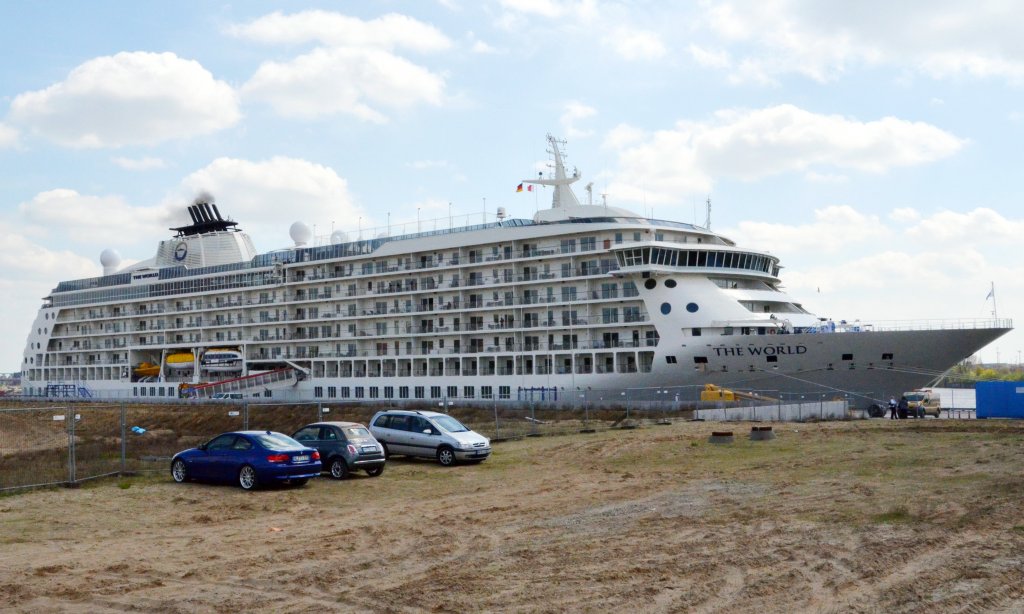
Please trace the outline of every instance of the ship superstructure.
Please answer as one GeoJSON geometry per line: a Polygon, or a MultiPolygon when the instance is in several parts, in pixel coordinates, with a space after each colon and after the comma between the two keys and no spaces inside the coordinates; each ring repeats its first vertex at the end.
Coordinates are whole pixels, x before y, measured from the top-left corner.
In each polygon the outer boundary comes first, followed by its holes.
{"type": "Polygon", "coordinates": [[[258,255],[248,236],[207,201],[188,207],[193,224],[173,229],[177,235],[161,243],[154,259],[98,278],[61,282],[44,301],[28,339],[23,365],[25,394],[83,394],[103,398],[203,396],[230,390],[272,398],[381,401],[520,399],[537,394],[558,399],[586,389],[621,390],[709,383],[779,390],[846,390],[883,394],[922,386],[1011,328],[1010,321],[965,321],[889,327],[829,322],[811,314],[780,288],[779,259],[767,252],[741,248],[725,237],[693,224],[651,219],[618,207],[579,203],[570,186],[580,175],[566,172],[560,142],[549,136],[553,174],[524,182],[553,188],[552,206],[530,219],[502,219],[489,223],[353,241],[336,232],[328,244],[303,246],[309,236],[297,236],[296,247],[258,255]]]}

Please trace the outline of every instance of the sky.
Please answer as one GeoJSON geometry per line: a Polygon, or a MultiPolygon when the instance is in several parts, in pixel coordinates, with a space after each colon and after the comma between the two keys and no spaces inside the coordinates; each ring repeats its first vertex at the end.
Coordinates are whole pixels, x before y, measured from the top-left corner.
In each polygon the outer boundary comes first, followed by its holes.
{"type": "MultiPolygon", "coordinates": [[[[1012,0],[823,3],[812,0],[745,0],[682,2],[579,0],[444,0],[359,2],[0,2],[0,293],[0,371],[19,371],[27,333],[42,300],[60,281],[101,275],[99,254],[116,248],[125,264],[152,257],[170,227],[188,224],[187,204],[204,191],[253,238],[259,252],[290,246],[290,224],[302,220],[320,237],[342,229],[351,237],[425,229],[492,218],[498,206],[523,219],[550,205],[550,191],[515,193],[516,184],[546,169],[546,133],[566,140],[567,162],[583,174],[575,192],[591,181],[595,199],[658,218],[705,224],[705,200],[711,199],[711,228],[742,244],[780,256],[784,289],[821,316],[886,324],[962,319],[968,323],[998,316],[1024,323],[1024,265],[1020,245],[1024,232],[1024,7],[1012,0]]],[[[978,353],[982,361],[1020,363],[1024,333],[1014,331],[978,353]]]]}

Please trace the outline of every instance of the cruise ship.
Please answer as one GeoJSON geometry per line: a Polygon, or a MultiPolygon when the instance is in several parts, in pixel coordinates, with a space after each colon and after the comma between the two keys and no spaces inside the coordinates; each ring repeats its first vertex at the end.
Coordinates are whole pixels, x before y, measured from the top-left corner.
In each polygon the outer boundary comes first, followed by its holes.
{"type": "Polygon", "coordinates": [[[628,398],[629,392],[707,385],[795,393],[844,393],[857,405],[930,384],[953,366],[1011,329],[1009,320],[923,322],[917,325],[830,320],[810,313],[781,286],[779,259],[766,251],[748,249],[700,225],[655,219],[604,203],[580,202],[571,187],[581,175],[566,168],[562,141],[548,135],[551,172],[522,182],[552,191],[551,206],[529,219],[510,219],[500,207],[491,222],[351,241],[342,231],[319,243],[301,222],[291,226],[294,247],[260,254],[248,235],[206,198],[186,207],[192,221],[158,244],[154,258],[122,268],[111,249],[102,253],[103,277],[60,282],[44,301],[27,338],[22,385],[27,395],[140,400],[196,397],[331,401],[423,402],[532,401],[575,402],[582,392],[600,390],[602,399],[628,398]]]}

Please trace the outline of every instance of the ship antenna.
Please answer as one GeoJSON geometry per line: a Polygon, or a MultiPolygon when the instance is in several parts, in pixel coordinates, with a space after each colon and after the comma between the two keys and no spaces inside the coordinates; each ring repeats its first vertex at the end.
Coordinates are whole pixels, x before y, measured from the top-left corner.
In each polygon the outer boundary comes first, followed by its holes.
{"type": "Polygon", "coordinates": [[[706,213],[705,228],[710,231],[711,228],[711,201],[709,195],[706,200],[706,213]]]}

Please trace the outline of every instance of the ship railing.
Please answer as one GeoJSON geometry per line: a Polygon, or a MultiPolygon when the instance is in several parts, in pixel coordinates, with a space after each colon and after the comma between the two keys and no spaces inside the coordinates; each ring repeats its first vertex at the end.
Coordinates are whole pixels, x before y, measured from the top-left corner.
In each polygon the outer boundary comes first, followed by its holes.
{"type": "Polygon", "coordinates": [[[884,320],[864,321],[856,320],[851,322],[846,320],[822,322],[819,326],[811,327],[799,327],[795,332],[810,334],[817,333],[843,333],[903,331],[942,330],[961,330],[972,329],[1013,328],[1012,319],[984,318],[980,319],[936,319],[914,320],[884,320]]]}

